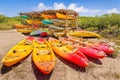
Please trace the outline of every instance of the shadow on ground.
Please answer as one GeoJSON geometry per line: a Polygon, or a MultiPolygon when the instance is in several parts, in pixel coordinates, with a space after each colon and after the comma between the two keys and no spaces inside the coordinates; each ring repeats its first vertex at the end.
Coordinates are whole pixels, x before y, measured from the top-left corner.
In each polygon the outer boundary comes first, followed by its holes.
{"type": "Polygon", "coordinates": [[[1,74],[4,74],[12,70],[13,67],[17,67],[20,63],[20,62],[12,66],[8,66],[2,65],[1,70],[1,74]]]}
{"type": "Polygon", "coordinates": [[[4,74],[12,70],[13,67],[16,67],[22,63],[25,59],[29,57],[31,53],[23,59],[17,63],[11,66],[8,66],[2,65],[1,70],[1,74],[4,74]]]}
{"type": "Polygon", "coordinates": [[[101,65],[102,65],[102,62],[98,59],[97,59],[87,56],[88,60],[96,64],[101,65]]]}

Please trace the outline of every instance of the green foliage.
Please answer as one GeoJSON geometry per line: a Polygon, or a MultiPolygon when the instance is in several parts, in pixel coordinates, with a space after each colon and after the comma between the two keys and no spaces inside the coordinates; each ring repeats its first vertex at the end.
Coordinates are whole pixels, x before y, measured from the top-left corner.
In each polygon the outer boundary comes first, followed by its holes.
{"type": "Polygon", "coordinates": [[[82,29],[89,30],[93,31],[93,30],[98,32],[104,36],[107,37],[111,36],[115,37],[119,37],[120,33],[120,14],[116,14],[115,13],[111,14],[105,14],[101,16],[89,17],[79,17],[78,22],[78,26],[82,29]]]}
{"type": "Polygon", "coordinates": [[[0,15],[0,30],[6,30],[13,29],[14,28],[14,24],[20,24],[20,17],[16,16],[17,17],[7,17],[3,15],[0,15]]]}
{"type": "Polygon", "coordinates": [[[5,22],[6,21],[6,17],[4,15],[0,15],[0,23],[5,22]]]}
{"type": "Polygon", "coordinates": [[[19,21],[20,23],[21,20],[19,16],[17,16],[9,18],[15,21],[19,21]]]}

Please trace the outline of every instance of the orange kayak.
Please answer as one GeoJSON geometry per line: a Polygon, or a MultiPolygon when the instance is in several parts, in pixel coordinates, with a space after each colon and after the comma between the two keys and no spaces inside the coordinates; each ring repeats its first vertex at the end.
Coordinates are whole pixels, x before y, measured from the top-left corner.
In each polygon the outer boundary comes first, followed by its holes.
{"type": "Polygon", "coordinates": [[[51,15],[41,14],[41,17],[51,19],[53,19],[58,18],[54,15],[51,15]]]}
{"type": "Polygon", "coordinates": [[[34,46],[32,57],[34,63],[39,70],[45,74],[49,74],[53,69],[55,65],[55,58],[54,51],[53,53],[51,46],[50,48],[50,44],[45,40],[46,39],[40,38],[36,40],[35,39],[34,46]]]}
{"type": "Polygon", "coordinates": [[[15,24],[15,28],[17,29],[24,28],[32,28],[32,26],[25,25],[19,24],[15,24]]]}
{"type": "Polygon", "coordinates": [[[88,66],[88,60],[85,55],[78,50],[78,48],[76,48],[71,45],[65,45],[63,44],[58,40],[54,38],[50,37],[49,40],[48,40],[56,54],[57,54],[63,58],[78,65],[79,66],[84,67],[88,66]]]}

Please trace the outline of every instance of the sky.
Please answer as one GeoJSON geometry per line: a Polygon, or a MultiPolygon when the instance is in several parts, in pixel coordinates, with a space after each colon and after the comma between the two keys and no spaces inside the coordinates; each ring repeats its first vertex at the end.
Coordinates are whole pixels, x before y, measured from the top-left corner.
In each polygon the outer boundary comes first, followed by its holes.
{"type": "Polygon", "coordinates": [[[17,16],[18,16],[20,12],[24,12],[39,11],[51,9],[55,10],[58,9],[70,9],[75,11],[79,13],[80,16],[93,16],[97,15],[99,16],[104,14],[113,13],[120,13],[120,0],[0,0],[0,14],[2,14],[10,17],[17,16]]]}

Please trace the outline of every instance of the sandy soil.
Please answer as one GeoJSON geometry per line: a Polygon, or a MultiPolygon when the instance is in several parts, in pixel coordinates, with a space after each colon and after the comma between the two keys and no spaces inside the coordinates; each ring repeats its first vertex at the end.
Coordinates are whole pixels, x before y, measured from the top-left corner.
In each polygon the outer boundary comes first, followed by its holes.
{"type": "Polygon", "coordinates": [[[103,59],[97,60],[98,59],[93,59],[89,58],[90,62],[88,67],[84,68],[79,67],[76,65],[70,62],[63,59],[57,55],[56,56],[57,62],[56,60],[56,65],[52,73],[48,75],[45,75],[43,74],[39,71],[37,69],[32,62],[31,57],[31,55],[29,56],[25,59],[19,63],[13,66],[9,67],[7,67],[3,66],[1,61],[3,56],[8,52],[8,50],[18,42],[26,37],[22,34],[17,32],[14,30],[10,30],[8,31],[0,31],[0,73],[0,80],[120,80],[120,58],[119,56],[115,58],[107,57],[103,59]]]}

